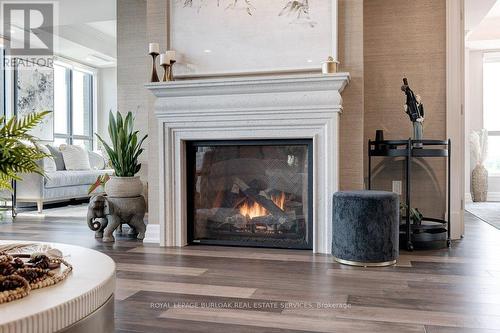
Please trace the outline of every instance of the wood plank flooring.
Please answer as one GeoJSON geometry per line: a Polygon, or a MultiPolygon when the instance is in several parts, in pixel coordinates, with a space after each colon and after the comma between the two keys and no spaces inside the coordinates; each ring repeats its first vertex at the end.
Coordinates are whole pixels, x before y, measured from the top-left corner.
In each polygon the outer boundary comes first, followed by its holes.
{"type": "Polygon", "coordinates": [[[117,235],[115,244],[104,244],[95,239],[82,218],[42,218],[34,216],[19,216],[14,223],[10,220],[0,221],[0,238],[69,243],[96,249],[111,256],[117,263],[116,318],[116,332],[167,332],[184,333],[207,332],[249,333],[264,332],[268,333],[341,332],[424,332],[428,333],[477,332],[491,333],[500,332],[500,231],[467,213],[466,236],[463,240],[454,242],[452,249],[428,251],[402,252],[400,260],[396,266],[384,268],[358,268],[339,265],[326,255],[314,255],[308,251],[297,251],[227,247],[192,246],[184,248],[163,248],[129,239],[125,234],[117,235]]]}

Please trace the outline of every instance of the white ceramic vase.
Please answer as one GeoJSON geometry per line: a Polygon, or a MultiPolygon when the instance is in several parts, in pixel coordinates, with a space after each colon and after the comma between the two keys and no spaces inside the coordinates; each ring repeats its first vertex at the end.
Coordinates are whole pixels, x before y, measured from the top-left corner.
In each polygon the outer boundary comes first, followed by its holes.
{"type": "Polygon", "coordinates": [[[472,172],[471,185],[471,194],[473,202],[483,202],[487,201],[488,185],[488,172],[486,168],[481,164],[477,164],[475,168],[474,168],[472,172]]]}
{"type": "Polygon", "coordinates": [[[143,191],[143,185],[141,181],[139,176],[129,177],[121,177],[111,176],[109,180],[105,183],[105,190],[106,194],[110,197],[122,197],[127,198],[132,197],[136,197],[141,195],[143,191]]]}

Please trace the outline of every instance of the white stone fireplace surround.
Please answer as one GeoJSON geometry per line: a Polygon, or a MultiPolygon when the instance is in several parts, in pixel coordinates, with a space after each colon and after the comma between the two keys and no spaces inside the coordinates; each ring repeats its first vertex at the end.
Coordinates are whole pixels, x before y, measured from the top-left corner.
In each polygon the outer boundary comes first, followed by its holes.
{"type": "Polygon", "coordinates": [[[342,109],[341,93],[350,80],[349,73],[340,73],[325,76],[318,74],[307,75],[238,77],[234,78],[212,78],[148,84],[147,88],[157,97],[155,108],[159,129],[159,189],[160,246],[179,247],[187,245],[187,218],[186,159],[185,142],[196,140],[297,139],[313,139],[313,252],[318,253],[330,253],[331,243],[331,195],[338,190],[339,178],[339,119],[342,109]]]}

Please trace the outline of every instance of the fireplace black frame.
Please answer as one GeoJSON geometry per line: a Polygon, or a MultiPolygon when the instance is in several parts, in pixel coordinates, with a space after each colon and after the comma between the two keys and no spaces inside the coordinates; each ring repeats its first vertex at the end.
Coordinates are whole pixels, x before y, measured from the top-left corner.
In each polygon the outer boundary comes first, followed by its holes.
{"type": "Polygon", "coordinates": [[[185,142],[186,162],[186,185],[187,189],[186,193],[187,223],[187,228],[188,244],[193,245],[199,244],[208,245],[238,246],[268,248],[279,248],[313,250],[313,219],[314,215],[313,190],[314,186],[313,167],[313,139],[266,139],[260,140],[250,139],[248,140],[197,140],[185,142]],[[194,179],[193,175],[195,172],[196,152],[196,148],[202,146],[239,146],[237,145],[258,146],[289,145],[301,145],[307,147],[308,166],[308,173],[307,177],[308,183],[308,192],[307,199],[311,208],[308,209],[307,224],[307,241],[301,246],[295,246],[285,247],[280,244],[278,245],[267,242],[262,242],[262,244],[251,244],[245,242],[226,240],[194,240],[194,223],[195,203],[193,199],[194,179]]]}

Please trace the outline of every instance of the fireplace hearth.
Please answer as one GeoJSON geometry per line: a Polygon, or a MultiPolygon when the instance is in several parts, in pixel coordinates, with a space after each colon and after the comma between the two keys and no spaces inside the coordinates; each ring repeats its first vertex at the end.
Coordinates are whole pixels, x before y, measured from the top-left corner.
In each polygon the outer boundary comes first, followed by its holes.
{"type": "Polygon", "coordinates": [[[307,249],[312,249],[312,210],[310,206],[312,199],[312,140],[232,140],[228,141],[193,141],[187,143],[187,182],[188,238],[190,243],[307,249]]]}

